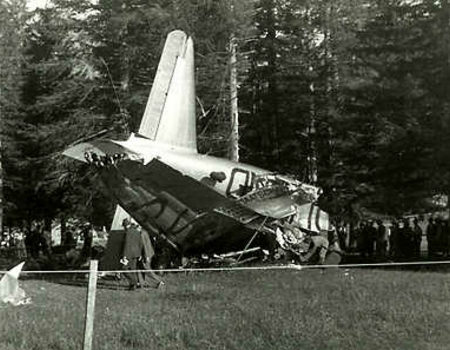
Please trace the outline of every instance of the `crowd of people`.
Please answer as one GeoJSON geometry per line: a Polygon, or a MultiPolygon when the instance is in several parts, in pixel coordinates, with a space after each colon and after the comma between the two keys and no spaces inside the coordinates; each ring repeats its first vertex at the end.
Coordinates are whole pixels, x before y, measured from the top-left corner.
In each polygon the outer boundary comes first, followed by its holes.
{"type": "Polygon", "coordinates": [[[22,230],[14,228],[3,233],[2,242],[2,246],[12,252],[14,252],[17,257],[21,259],[25,259],[28,257],[37,258],[40,254],[49,255],[50,253],[51,245],[52,245],[50,232],[45,229],[43,225],[33,224],[30,229],[22,230]]]}
{"type": "MultiPolygon", "coordinates": [[[[56,261],[58,255],[63,255],[65,267],[85,266],[91,258],[96,258],[94,242],[94,227],[89,223],[83,223],[73,227],[67,227],[58,244],[52,241],[51,233],[45,229],[44,225],[34,224],[27,230],[21,230],[16,228],[9,230],[0,236],[1,257],[12,257],[27,261],[27,264],[41,268],[49,267],[47,263],[56,261]]],[[[128,280],[130,290],[145,287],[152,285],[156,288],[161,288],[164,284],[161,278],[152,271],[151,263],[155,253],[151,238],[145,230],[135,223],[125,218],[122,224],[124,233],[124,237],[120,260],[124,276],[128,280]],[[144,273],[135,270],[149,270],[144,273]]]]}
{"type": "Polygon", "coordinates": [[[80,265],[85,261],[92,256],[93,240],[93,236],[94,230],[91,224],[87,223],[82,224],[72,227],[68,227],[62,236],[60,241],[55,242],[50,230],[46,229],[43,224],[33,223],[29,229],[22,229],[15,228],[5,231],[0,239],[2,248],[5,252],[22,260],[31,259],[35,261],[49,259],[58,254],[66,254],[71,263],[80,265]]]}
{"type": "Polygon", "coordinates": [[[363,221],[350,236],[350,241],[347,248],[355,247],[363,259],[405,259],[418,258],[422,257],[424,244],[423,240],[426,240],[426,250],[428,257],[432,258],[438,255],[448,256],[450,252],[450,228],[449,221],[439,217],[436,218],[430,217],[427,222],[423,222],[420,226],[418,218],[394,220],[390,222],[384,222],[380,220],[371,220],[363,221]]]}
{"type": "MultiPolygon", "coordinates": [[[[304,237],[295,254],[301,263],[338,264],[344,255],[357,253],[363,261],[407,260],[425,258],[446,257],[450,256],[450,225],[449,220],[442,217],[431,217],[420,222],[418,218],[400,219],[390,221],[374,220],[365,220],[358,224],[354,230],[350,231],[343,225],[338,225],[330,231],[321,234],[304,237]]],[[[43,257],[49,257],[58,247],[70,258],[72,266],[80,266],[93,256],[93,236],[94,230],[91,224],[87,223],[77,227],[69,227],[63,236],[59,246],[53,247],[50,233],[43,225],[35,224],[27,231],[13,230],[2,237],[2,248],[8,246],[14,250],[16,257],[24,260],[30,258],[37,260],[43,257]]],[[[125,235],[122,255],[120,262],[125,270],[149,270],[151,260],[155,253],[150,237],[142,228],[128,220],[122,222],[125,235]]],[[[124,273],[130,284],[130,289],[139,288],[144,282],[144,275],[134,272],[124,273]]],[[[160,286],[162,282],[157,275],[149,272],[148,276],[160,286]]],[[[285,234],[293,231],[293,227],[284,227],[285,234]]]]}
{"type": "MultiPolygon", "coordinates": [[[[314,235],[305,235],[298,247],[291,244],[291,249],[301,263],[325,265],[338,265],[344,255],[348,258],[353,257],[357,254],[363,262],[394,261],[416,260],[425,258],[448,257],[450,253],[450,222],[442,217],[431,217],[427,220],[420,221],[417,217],[387,221],[369,219],[360,222],[352,232],[344,225],[338,225],[329,231],[314,235]]],[[[285,229],[285,233],[291,231],[291,228],[285,229]]]]}

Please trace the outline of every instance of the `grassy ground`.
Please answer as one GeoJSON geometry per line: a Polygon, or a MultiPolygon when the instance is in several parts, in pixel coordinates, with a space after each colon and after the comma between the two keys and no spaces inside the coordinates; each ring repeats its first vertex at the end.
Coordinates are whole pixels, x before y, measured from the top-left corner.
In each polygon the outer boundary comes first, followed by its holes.
{"type": "MultiPolygon", "coordinates": [[[[357,269],[347,272],[343,270],[321,272],[313,270],[306,271],[278,271],[174,274],[166,277],[167,286],[165,291],[149,290],[130,292],[123,290],[99,289],[97,295],[94,350],[155,349],[339,349],[448,349],[450,341],[450,280],[447,273],[357,269]]],[[[81,349],[86,291],[85,286],[72,286],[40,280],[26,280],[21,284],[33,301],[31,305],[15,307],[0,304],[0,350],[54,350],[81,349]]]]}

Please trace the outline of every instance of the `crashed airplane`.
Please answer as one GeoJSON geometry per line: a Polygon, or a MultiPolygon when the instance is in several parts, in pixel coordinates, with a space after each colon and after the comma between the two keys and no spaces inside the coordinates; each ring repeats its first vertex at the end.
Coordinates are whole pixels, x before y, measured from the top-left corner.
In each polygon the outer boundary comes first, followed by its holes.
{"type": "MultiPolygon", "coordinates": [[[[168,35],[138,133],[132,134],[127,141],[100,139],[78,144],[64,151],[63,155],[88,163],[97,168],[101,179],[117,202],[132,218],[152,235],[159,239],[163,239],[185,257],[205,253],[220,253],[244,248],[256,232],[276,238],[285,250],[296,241],[295,232],[316,232],[329,229],[329,216],[315,205],[319,194],[318,188],[254,166],[200,154],[197,150],[194,69],[194,51],[192,39],[181,31],[173,31],[168,35]],[[299,229],[291,231],[290,237],[282,234],[286,225],[299,229]]],[[[115,219],[116,224],[121,213],[118,208],[115,219]]]]}

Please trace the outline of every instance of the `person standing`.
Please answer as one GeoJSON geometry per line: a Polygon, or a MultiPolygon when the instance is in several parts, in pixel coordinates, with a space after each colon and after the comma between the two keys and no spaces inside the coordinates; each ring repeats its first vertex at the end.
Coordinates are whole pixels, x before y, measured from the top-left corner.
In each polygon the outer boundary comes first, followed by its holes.
{"type": "Polygon", "coordinates": [[[407,230],[405,226],[405,220],[401,218],[399,219],[398,236],[398,257],[403,258],[407,257],[408,253],[408,243],[407,230]]]}
{"type": "Polygon", "coordinates": [[[27,258],[27,252],[25,242],[25,234],[19,231],[16,235],[17,235],[16,246],[17,258],[22,260],[27,258]]]}
{"type": "Polygon", "coordinates": [[[24,242],[26,247],[27,253],[28,256],[32,256],[33,251],[32,242],[33,244],[33,239],[32,235],[33,231],[31,230],[26,230],[25,233],[25,237],[24,242]]]}
{"type": "Polygon", "coordinates": [[[403,231],[405,239],[405,254],[407,258],[412,258],[415,254],[415,239],[413,227],[411,227],[409,219],[405,219],[404,222],[404,231],[403,231]]]}
{"type": "Polygon", "coordinates": [[[82,247],[78,261],[78,264],[85,264],[91,258],[92,252],[93,236],[93,232],[92,225],[89,223],[85,223],[81,231],[81,233],[83,237],[83,247],[82,247]]]}
{"type": "Polygon", "coordinates": [[[339,265],[342,259],[342,250],[340,245],[339,236],[337,230],[332,230],[328,231],[328,248],[326,254],[325,261],[325,265],[339,265]]]}
{"type": "Polygon", "coordinates": [[[39,255],[40,245],[40,237],[39,228],[37,223],[33,222],[30,230],[28,233],[28,242],[30,249],[30,254],[33,259],[37,259],[39,255]]]}
{"type": "Polygon", "coordinates": [[[399,225],[397,220],[393,220],[391,226],[390,230],[389,243],[389,254],[391,259],[397,258],[399,255],[399,245],[400,247],[399,238],[399,225]]]}
{"type": "Polygon", "coordinates": [[[120,262],[124,267],[125,270],[129,270],[131,272],[126,272],[124,273],[129,283],[129,290],[135,290],[139,285],[140,287],[138,273],[136,272],[138,265],[138,260],[141,256],[143,248],[142,238],[140,232],[136,228],[132,226],[129,219],[123,219],[122,225],[125,231],[125,238],[123,250],[122,255],[120,262]]]}
{"type": "Polygon", "coordinates": [[[344,224],[342,223],[340,223],[337,227],[337,233],[339,241],[340,249],[341,247],[344,251],[347,250],[347,232],[344,224]]]}
{"type": "Polygon", "coordinates": [[[366,251],[367,253],[367,225],[366,221],[362,221],[357,229],[357,249],[360,255],[360,257],[364,259],[367,258],[366,251]]]}
{"type": "Polygon", "coordinates": [[[435,250],[435,253],[440,252],[444,252],[444,247],[445,243],[444,236],[444,225],[442,217],[438,217],[435,221],[436,232],[435,237],[435,242],[434,246],[435,250]]]}
{"type": "Polygon", "coordinates": [[[76,241],[73,233],[72,228],[68,228],[64,236],[63,245],[65,250],[68,251],[76,248],[76,241]]]}
{"type": "Polygon", "coordinates": [[[144,286],[144,282],[147,275],[156,282],[156,288],[160,288],[165,284],[162,280],[152,269],[151,263],[152,259],[155,254],[155,251],[152,244],[151,239],[147,231],[142,228],[143,227],[138,226],[138,230],[140,231],[142,242],[142,248],[143,246],[142,253],[140,259],[138,263],[138,267],[148,271],[144,273],[138,273],[139,282],[141,286],[144,286]]]}
{"type": "Polygon", "coordinates": [[[422,234],[422,230],[420,226],[418,224],[418,219],[416,218],[414,218],[413,222],[413,226],[414,246],[414,253],[415,257],[420,257],[421,255],[421,250],[422,234]]]}
{"type": "Polygon", "coordinates": [[[377,226],[376,249],[376,254],[379,258],[384,259],[386,258],[388,241],[387,229],[386,228],[383,224],[382,220],[378,220],[377,222],[377,226]]]}
{"type": "Polygon", "coordinates": [[[449,220],[443,220],[442,224],[443,248],[444,256],[448,257],[450,252],[450,231],[449,220]]]}
{"type": "Polygon", "coordinates": [[[377,231],[372,220],[369,220],[369,221],[366,228],[367,250],[367,255],[369,259],[372,259],[374,251],[376,241],[377,231]]]}
{"type": "Polygon", "coordinates": [[[433,257],[435,254],[435,250],[436,230],[436,226],[434,218],[430,217],[428,223],[426,230],[426,235],[428,247],[428,257],[433,257]]]}

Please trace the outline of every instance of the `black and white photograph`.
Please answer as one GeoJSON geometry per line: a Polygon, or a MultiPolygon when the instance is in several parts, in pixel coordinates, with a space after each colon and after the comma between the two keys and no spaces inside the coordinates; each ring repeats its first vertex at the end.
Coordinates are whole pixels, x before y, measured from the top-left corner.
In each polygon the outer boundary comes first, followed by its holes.
{"type": "Polygon", "coordinates": [[[0,0],[0,350],[243,350],[445,350],[450,346],[450,0],[0,0]]]}

